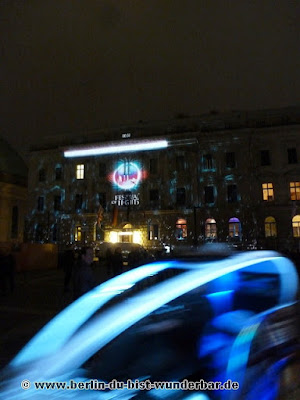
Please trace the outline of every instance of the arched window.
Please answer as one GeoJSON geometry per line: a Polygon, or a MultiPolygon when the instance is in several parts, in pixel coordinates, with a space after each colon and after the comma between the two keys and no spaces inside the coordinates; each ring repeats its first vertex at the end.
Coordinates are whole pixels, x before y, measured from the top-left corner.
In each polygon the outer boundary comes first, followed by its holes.
{"type": "Polygon", "coordinates": [[[276,221],[274,217],[270,216],[266,218],[265,219],[265,237],[277,237],[277,230],[276,221]]]}
{"type": "Polygon", "coordinates": [[[292,222],[293,233],[293,237],[300,237],[300,215],[295,215],[297,216],[293,217],[292,222]]]}
{"type": "Polygon", "coordinates": [[[208,239],[213,239],[217,237],[217,227],[215,219],[211,218],[207,218],[205,222],[205,238],[208,239]]]}
{"type": "Polygon", "coordinates": [[[239,219],[235,217],[231,218],[230,217],[229,224],[229,237],[232,238],[237,238],[241,237],[241,224],[239,219]]]}
{"type": "Polygon", "coordinates": [[[182,240],[186,238],[187,236],[187,224],[186,219],[180,218],[178,218],[176,223],[176,227],[175,234],[177,240],[182,240]]]}

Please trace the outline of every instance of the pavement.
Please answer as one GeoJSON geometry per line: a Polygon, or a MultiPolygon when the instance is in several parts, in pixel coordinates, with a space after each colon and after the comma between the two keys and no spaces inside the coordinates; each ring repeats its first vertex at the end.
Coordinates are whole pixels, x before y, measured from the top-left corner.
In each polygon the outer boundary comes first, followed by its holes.
{"type": "MultiPolygon", "coordinates": [[[[49,321],[59,312],[72,302],[72,290],[64,294],[64,272],[60,269],[44,269],[39,270],[29,270],[16,273],[14,292],[0,297],[0,369],[4,367],[33,336],[49,321]]],[[[107,277],[105,269],[95,268],[96,281],[99,283],[105,281],[107,277]]]]}

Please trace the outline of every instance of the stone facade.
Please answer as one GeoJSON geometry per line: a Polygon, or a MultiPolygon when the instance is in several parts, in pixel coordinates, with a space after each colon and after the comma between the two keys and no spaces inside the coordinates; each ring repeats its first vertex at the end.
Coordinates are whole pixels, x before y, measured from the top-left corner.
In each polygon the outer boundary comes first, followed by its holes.
{"type": "Polygon", "coordinates": [[[29,174],[30,212],[28,216],[27,240],[42,242],[56,242],[61,245],[90,243],[104,240],[137,241],[147,248],[153,249],[185,242],[193,244],[209,241],[228,241],[245,248],[274,248],[280,250],[299,250],[300,226],[300,114],[298,109],[272,111],[223,114],[181,119],[157,124],[143,124],[111,130],[95,132],[85,136],[84,142],[75,144],[67,138],[61,138],[59,142],[31,152],[29,174]],[[78,149],[86,146],[129,145],[135,141],[145,143],[150,140],[167,140],[169,147],[157,150],[117,153],[98,156],[64,157],[64,152],[67,148],[78,149]],[[116,179],[130,179],[131,173],[135,180],[138,175],[139,183],[130,188],[116,184],[116,179]]]}

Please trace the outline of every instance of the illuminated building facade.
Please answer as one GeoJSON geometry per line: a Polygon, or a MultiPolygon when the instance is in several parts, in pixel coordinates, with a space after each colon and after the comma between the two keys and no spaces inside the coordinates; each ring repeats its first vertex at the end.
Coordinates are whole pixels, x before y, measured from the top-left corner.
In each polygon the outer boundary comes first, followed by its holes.
{"type": "Polygon", "coordinates": [[[102,241],[123,242],[137,242],[150,249],[186,242],[192,244],[208,241],[228,241],[247,248],[299,249],[300,229],[300,116],[299,109],[287,109],[256,112],[234,112],[226,114],[211,114],[196,118],[183,118],[161,123],[140,123],[135,126],[120,127],[114,130],[104,130],[85,134],[83,143],[75,143],[66,137],[31,152],[29,172],[30,212],[28,219],[28,240],[40,242],[55,242],[63,246],[71,243],[80,245],[102,241]]]}

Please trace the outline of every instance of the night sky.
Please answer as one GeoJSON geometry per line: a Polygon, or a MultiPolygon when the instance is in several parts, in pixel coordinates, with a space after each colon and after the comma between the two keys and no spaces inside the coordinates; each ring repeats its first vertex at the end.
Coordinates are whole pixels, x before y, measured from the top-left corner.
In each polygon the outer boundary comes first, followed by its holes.
{"type": "Polygon", "coordinates": [[[138,121],[169,119],[178,114],[197,115],[214,110],[278,108],[288,106],[300,105],[299,54],[300,45],[299,28],[300,2],[296,0],[132,0],[0,0],[1,80],[0,100],[1,114],[1,135],[23,154],[30,145],[40,143],[43,137],[69,132],[79,135],[84,131],[138,121]]]}

